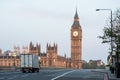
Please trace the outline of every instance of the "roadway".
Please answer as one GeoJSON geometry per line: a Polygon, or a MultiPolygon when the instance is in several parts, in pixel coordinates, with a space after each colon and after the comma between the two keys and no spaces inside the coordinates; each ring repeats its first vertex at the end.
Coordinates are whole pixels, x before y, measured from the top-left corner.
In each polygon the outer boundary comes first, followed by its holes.
{"type": "Polygon", "coordinates": [[[0,80],[108,80],[108,79],[107,75],[102,71],[104,70],[94,69],[96,70],[92,69],[83,69],[79,70],[65,69],[42,69],[44,70],[40,70],[40,72],[36,73],[38,72],[32,73],[23,73],[19,71],[15,71],[9,72],[11,71],[7,72],[6,71],[4,72],[0,72],[0,80]]]}

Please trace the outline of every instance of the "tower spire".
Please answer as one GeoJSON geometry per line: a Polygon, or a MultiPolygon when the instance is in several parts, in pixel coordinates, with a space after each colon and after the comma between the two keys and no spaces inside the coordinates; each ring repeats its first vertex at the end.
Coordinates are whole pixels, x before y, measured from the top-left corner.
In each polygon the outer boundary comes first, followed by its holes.
{"type": "Polygon", "coordinates": [[[77,11],[77,9],[76,7],[76,12],[74,18],[75,19],[79,19],[77,11]]]}
{"type": "Polygon", "coordinates": [[[72,27],[72,28],[77,29],[77,28],[81,28],[79,21],[78,13],[77,12],[77,7],[76,10],[74,18],[74,21],[72,27]]]}

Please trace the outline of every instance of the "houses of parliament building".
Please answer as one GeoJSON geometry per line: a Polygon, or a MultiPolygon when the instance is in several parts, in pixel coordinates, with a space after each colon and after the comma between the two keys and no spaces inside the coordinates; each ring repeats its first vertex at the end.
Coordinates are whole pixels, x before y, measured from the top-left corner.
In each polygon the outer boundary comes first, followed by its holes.
{"type": "MultiPolygon", "coordinates": [[[[71,58],[67,58],[65,53],[64,56],[60,56],[58,53],[58,45],[55,43],[51,45],[52,44],[47,43],[46,46],[46,53],[41,53],[41,45],[37,43],[37,44],[34,45],[31,41],[28,47],[23,46],[22,49],[22,55],[23,53],[26,54],[35,54],[39,56],[40,56],[40,63],[41,67],[47,67],[62,68],[66,68],[81,69],[82,67],[82,30],[79,22],[79,18],[78,16],[77,9],[74,17],[74,20],[70,30],[71,33],[70,34],[71,40],[70,38],[71,42],[71,58]]],[[[20,67],[20,47],[16,46],[14,46],[14,50],[11,55],[4,55],[2,54],[2,50],[0,50],[0,67],[12,67],[14,64],[16,67],[20,67]],[[15,55],[12,54],[15,53],[15,55]]]]}

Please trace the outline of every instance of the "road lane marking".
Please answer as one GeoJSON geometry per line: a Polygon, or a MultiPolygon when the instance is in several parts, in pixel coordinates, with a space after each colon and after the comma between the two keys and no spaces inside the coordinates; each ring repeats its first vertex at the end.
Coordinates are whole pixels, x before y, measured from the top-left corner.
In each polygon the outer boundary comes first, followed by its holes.
{"type": "Polygon", "coordinates": [[[69,71],[63,74],[53,78],[50,80],[54,80],[64,76],[75,71],[76,70],[71,70],[73,71],[69,71]]]}

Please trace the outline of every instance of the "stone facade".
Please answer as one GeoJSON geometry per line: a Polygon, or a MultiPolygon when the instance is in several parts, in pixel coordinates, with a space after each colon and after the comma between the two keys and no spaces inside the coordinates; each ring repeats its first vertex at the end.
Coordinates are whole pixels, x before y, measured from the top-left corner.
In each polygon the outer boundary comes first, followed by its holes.
{"type": "MultiPolygon", "coordinates": [[[[66,56],[62,56],[58,55],[57,50],[58,47],[57,44],[53,43],[55,44],[52,46],[49,44],[46,45],[46,53],[41,53],[41,51],[40,44],[36,44],[35,46],[32,42],[30,42],[29,49],[27,47],[23,47],[23,50],[22,50],[26,55],[27,50],[29,50],[28,53],[30,54],[34,54],[40,56],[40,63],[41,67],[46,67],[61,68],[66,68],[66,56]]],[[[9,56],[11,55],[4,55],[6,56],[1,55],[0,58],[0,66],[3,67],[10,67],[14,66],[19,67],[20,65],[20,55],[12,56],[14,55],[9,56]]],[[[14,49],[13,54],[18,51],[19,51],[17,47],[14,47],[14,49]]]]}
{"type": "Polygon", "coordinates": [[[0,67],[13,67],[14,66],[19,67],[20,65],[20,57],[18,56],[15,57],[11,56],[0,56],[0,67]]]}
{"type": "Polygon", "coordinates": [[[37,48],[37,44],[36,44],[36,47],[31,47],[32,50],[34,48],[34,51],[31,50],[29,48],[31,54],[35,54],[38,53],[39,56],[40,56],[40,62],[41,64],[40,65],[41,65],[41,67],[52,67],[52,68],[66,68],[66,56],[60,56],[60,55],[58,55],[57,51],[58,47],[57,44],[54,43],[54,45],[52,46],[49,44],[46,45],[46,53],[42,53],[40,52],[41,49],[40,49],[40,47],[39,48],[37,48]],[[35,52],[36,51],[36,52],[35,52]],[[39,53],[38,53],[39,52],[39,53]]]}
{"type": "Polygon", "coordinates": [[[30,42],[29,47],[29,52],[30,54],[34,54],[39,55],[41,51],[40,50],[40,44],[36,43],[36,47],[32,42],[30,42]]]}
{"type": "Polygon", "coordinates": [[[79,18],[76,10],[76,13],[74,17],[74,21],[72,26],[71,29],[71,67],[75,69],[81,69],[82,67],[82,30],[79,22],[79,18]]]}

